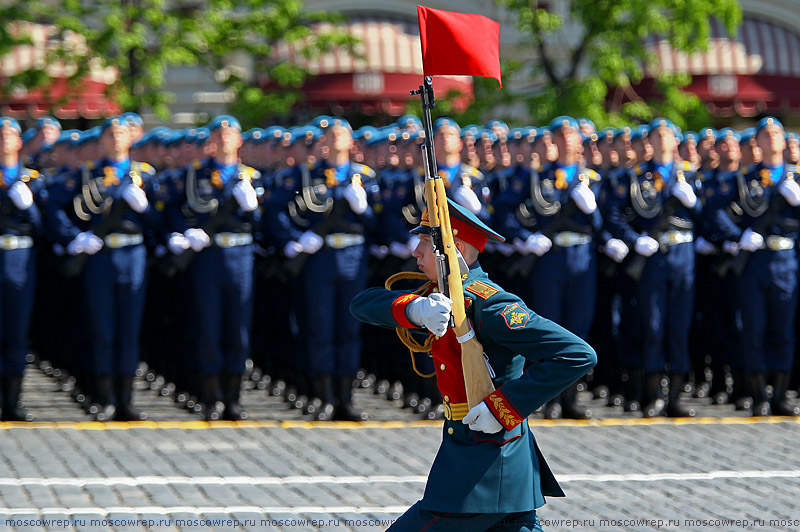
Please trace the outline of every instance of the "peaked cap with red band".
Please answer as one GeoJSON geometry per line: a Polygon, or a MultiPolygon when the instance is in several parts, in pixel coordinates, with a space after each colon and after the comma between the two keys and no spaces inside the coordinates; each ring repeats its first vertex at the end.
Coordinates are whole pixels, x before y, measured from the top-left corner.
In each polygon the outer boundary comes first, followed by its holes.
{"type": "MultiPolygon", "coordinates": [[[[505,242],[505,238],[493,230],[481,221],[475,214],[448,198],[448,202],[451,225],[453,232],[453,236],[462,240],[482,251],[488,241],[499,243],[505,242]]],[[[430,227],[427,207],[422,213],[420,225],[409,232],[413,234],[430,234],[430,227]]]]}

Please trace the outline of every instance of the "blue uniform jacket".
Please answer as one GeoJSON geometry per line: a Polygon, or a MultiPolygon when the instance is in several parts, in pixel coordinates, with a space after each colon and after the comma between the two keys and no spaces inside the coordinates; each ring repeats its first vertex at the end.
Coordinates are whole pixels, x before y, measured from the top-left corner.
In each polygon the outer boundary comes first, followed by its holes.
{"type": "MultiPolygon", "coordinates": [[[[472,431],[459,420],[445,420],[443,440],[431,470],[421,508],[433,511],[467,513],[508,513],[528,511],[545,504],[544,496],[564,496],[541,453],[527,423],[528,416],[586,373],[596,364],[596,354],[588,344],[565,329],[531,311],[519,297],[504,290],[490,280],[479,264],[475,262],[463,282],[465,300],[471,322],[495,375],[493,379],[496,390],[484,401],[506,430],[493,434],[472,431]]],[[[408,292],[371,288],[356,296],[351,305],[350,310],[360,321],[388,328],[417,327],[405,318],[405,306],[416,297],[408,292]]],[[[433,354],[437,375],[437,385],[444,396],[457,403],[465,397],[463,374],[460,368],[460,349],[451,329],[443,338],[435,341],[433,354]]]]}
{"type": "Polygon", "coordinates": [[[20,211],[8,197],[8,192],[11,186],[18,180],[24,182],[30,189],[36,199],[45,185],[40,173],[19,163],[16,178],[12,180],[9,176],[4,176],[0,169],[0,234],[7,235],[39,237],[42,232],[42,218],[36,202],[28,209],[20,211]]]}
{"type": "Polygon", "coordinates": [[[762,215],[756,215],[758,211],[748,210],[747,205],[756,207],[760,205],[769,205],[774,201],[773,196],[780,193],[778,189],[782,181],[789,178],[796,178],[798,169],[797,165],[785,164],[779,182],[773,183],[770,176],[771,171],[760,163],[742,170],[737,178],[739,193],[739,202],[743,209],[742,219],[740,225],[740,229],[754,228],[762,216],[770,217],[765,231],[760,232],[765,239],[769,236],[780,236],[797,240],[800,235],[800,207],[792,207],[786,204],[774,214],[771,207],[762,215]]]}

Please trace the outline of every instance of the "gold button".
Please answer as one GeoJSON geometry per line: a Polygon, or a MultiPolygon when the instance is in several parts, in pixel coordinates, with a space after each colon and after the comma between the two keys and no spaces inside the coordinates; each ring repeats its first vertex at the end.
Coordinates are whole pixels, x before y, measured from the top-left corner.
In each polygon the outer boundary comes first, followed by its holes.
{"type": "Polygon", "coordinates": [[[449,402],[450,400],[448,396],[446,394],[443,398],[445,402],[449,402]]]}
{"type": "Polygon", "coordinates": [[[454,433],[454,429],[451,427],[449,427],[447,433],[448,431],[448,434],[452,435],[454,433]]]}
{"type": "Polygon", "coordinates": [[[446,368],[445,364],[441,364],[440,367],[440,368],[443,372],[446,368]]]}

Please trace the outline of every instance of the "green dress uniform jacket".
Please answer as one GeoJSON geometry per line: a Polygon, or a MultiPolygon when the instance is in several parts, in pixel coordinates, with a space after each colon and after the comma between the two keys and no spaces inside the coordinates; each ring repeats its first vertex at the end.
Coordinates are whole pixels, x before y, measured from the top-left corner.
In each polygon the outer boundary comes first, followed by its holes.
{"type": "MultiPolygon", "coordinates": [[[[596,354],[588,344],[562,327],[532,312],[519,297],[494,284],[476,261],[463,282],[467,313],[490,364],[496,389],[484,401],[505,429],[493,434],[473,431],[460,421],[468,411],[460,360],[460,347],[451,328],[442,338],[434,341],[432,354],[437,372],[437,384],[445,400],[446,418],[443,429],[443,440],[431,469],[421,506],[423,510],[458,513],[512,513],[529,511],[544,505],[546,496],[565,496],[539,450],[527,422],[527,417],[586,373],[596,364],[596,354]]],[[[405,306],[418,296],[408,292],[371,288],[356,296],[349,309],[360,321],[389,328],[419,328],[405,318],[405,306]]]]}

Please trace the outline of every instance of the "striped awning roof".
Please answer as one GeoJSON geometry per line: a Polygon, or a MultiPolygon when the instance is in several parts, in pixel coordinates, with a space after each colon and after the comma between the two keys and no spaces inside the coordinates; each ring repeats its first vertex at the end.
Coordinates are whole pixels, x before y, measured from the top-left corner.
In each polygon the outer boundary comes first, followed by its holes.
{"type": "Polygon", "coordinates": [[[725,27],[715,19],[711,20],[712,34],[706,51],[690,54],[673,49],[668,41],[653,36],[647,44],[649,49],[656,54],[657,62],[650,72],[687,73],[694,75],[720,75],[724,74],[789,76],[800,78],[800,36],[797,32],[772,23],[752,18],[744,18],[737,36],[733,38],[729,36],[725,27]]]}
{"type": "MultiPolygon", "coordinates": [[[[11,93],[10,98],[0,104],[0,114],[22,118],[42,116],[49,113],[52,106],[63,97],[67,102],[56,105],[55,115],[60,118],[97,118],[118,111],[115,104],[104,96],[105,88],[115,82],[118,76],[115,68],[102,67],[99,60],[94,62],[87,75],[77,87],[68,86],[65,80],[75,72],[75,67],[62,62],[54,62],[46,66],[46,71],[51,81],[49,86],[31,91],[16,90],[11,93]]],[[[12,32],[29,37],[31,43],[14,47],[11,51],[0,58],[0,85],[10,77],[30,69],[45,67],[48,52],[63,47],[67,48],[79,54],[86,49],[85,39],[80,35],[70,31],[58,36],[55,26],[25,22],[12,24],[12,32]]]]}

